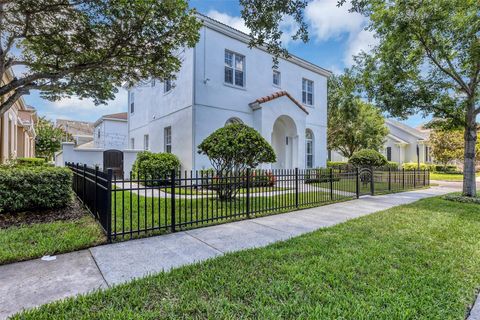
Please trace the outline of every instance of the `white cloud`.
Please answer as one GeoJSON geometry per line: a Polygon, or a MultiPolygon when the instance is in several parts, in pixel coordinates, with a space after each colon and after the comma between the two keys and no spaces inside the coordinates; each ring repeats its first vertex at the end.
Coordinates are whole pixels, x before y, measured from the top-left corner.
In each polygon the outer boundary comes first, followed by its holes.
{"type": "Polygon", "coordinates": [[[316,41],[326,41],[332,39],[340,39],[346,36],[347,48],[344,54],[343,61],[347,67],[353,63],[353,56],[359,53],[363,50],[368,51],[369,48],[376,43],[375,39],[370,31],[365,30],[365,27],[368,23],[368,19],[357,13],[353,13],[349,12],[349,6],[345,5],[338,7],[337,0],[313,0],[307,7],[305,11],[305,17],[311,28],[311,34],[316,41]]]}
{"type": "Polygon", "coordinates": [[[246,33],[248,34],[250,33],[250,29],[245,26],[244,20],[240,17],[231,16],[225,13],[220,12],[216,10],[210,10],[207,14],[207,16],[211,17],[211,18],[219,21],[231,27],[246,33]]]}

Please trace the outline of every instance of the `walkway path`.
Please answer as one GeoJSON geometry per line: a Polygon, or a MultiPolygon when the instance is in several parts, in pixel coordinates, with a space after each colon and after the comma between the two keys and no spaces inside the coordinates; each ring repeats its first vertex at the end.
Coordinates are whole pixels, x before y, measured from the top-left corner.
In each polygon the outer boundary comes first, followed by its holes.
{"type": "Polygon", "coordinates": [[[374,197],[367,196],[360,199],[293,212],[230,223],[160,236],[100,246],[85,250],[56,256],[56,260],[46,261],[39,259],[0,266],[0,320],[25,308],[29,308],[60,299],[121,283],[136,278],[215,257],[225,253],[255,247],[262,247],[274,242],[283,240],[322,228],[331,226],[355,218],[403,204],[411,203],[420,199],[435,196],[454,191],[451,187],[440,187],[374,197]]]}

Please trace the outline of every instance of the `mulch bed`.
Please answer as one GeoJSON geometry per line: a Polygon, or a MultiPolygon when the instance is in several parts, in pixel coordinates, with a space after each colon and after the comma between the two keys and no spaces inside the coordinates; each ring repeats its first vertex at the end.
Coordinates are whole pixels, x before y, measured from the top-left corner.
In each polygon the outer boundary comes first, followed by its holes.
{"type": "Polygon", "coordinates": [[[45,223],[62,220],[71,220],[78,219],[89,213],[88,213],[76,197],[70,204],[63,208],[55,209],[44,209],[40,210],[9,213],[0,213],[0,229],[16,226],[27,225],[38,223],[45,223]]]}

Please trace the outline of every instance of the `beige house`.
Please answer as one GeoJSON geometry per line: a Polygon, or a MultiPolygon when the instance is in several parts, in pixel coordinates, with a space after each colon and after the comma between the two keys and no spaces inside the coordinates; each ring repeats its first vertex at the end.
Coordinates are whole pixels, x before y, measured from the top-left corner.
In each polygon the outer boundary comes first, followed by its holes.
{"type": "MultiPolygon", "coordinates": [[[[35,137],[36,137],[34,125],[37,119],[36,111],[33,107],[27,106],[22,98],[19,98],[7,112],[0,117],[0,163],[4,163],[17,158],[26,157],[35,157],[35,137]]],[[[11,71],[7,71],[2,81],[2,85],[14,77],[11,71]]],[[[5,96],[0,99],[6,98],[5,96]]]]}

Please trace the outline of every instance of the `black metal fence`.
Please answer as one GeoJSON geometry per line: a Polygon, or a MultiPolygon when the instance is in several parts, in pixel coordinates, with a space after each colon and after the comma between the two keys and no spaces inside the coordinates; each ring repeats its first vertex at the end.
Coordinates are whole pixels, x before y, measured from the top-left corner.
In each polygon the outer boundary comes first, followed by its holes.
{"type": "Polygon", "coordinates": [[[428,171],[420,170],[399,170],[370,168],[341,170],[329,169],[254,170],[221,175],[210,170],[184,172],[176,171],[164,176],[155,178],[130,174],[129,179],[117,180],[110,171],[104,173],[98,169],[71,163],[66,164],[73,172],[73,188],[78,197],[99,221],[106,233],[109,240],[133,238],[144,235],[181,230],[230,221],[289,211],[357,198],[362,195],[395,192],[428,186],[430,180],[428,171]]]}

